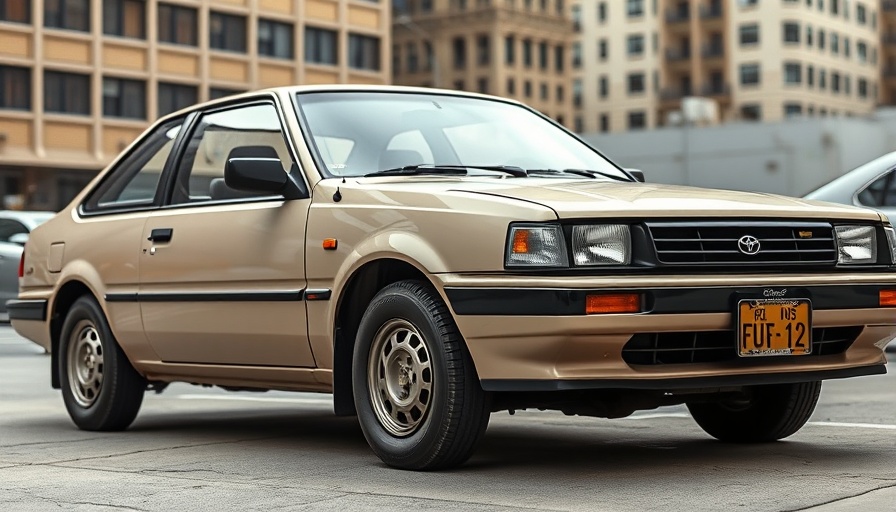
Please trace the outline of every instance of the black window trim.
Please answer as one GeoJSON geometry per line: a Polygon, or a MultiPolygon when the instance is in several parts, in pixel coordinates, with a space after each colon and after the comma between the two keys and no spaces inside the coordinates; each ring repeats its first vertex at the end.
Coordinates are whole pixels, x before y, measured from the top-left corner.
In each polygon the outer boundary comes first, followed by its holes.
{"type": "MultiPolygon", "coordinates": [[[[881,205],[866,205],[859,200],[859,196],[869,188],[873,184],[883,178],[889,178],[888,183],[896,181],[896,166],[891,166],[885,171],[876,175],[859,188],[857,190],[854,194],[852,199],[854,205],[866,208],[878,209],[883,208],[887,208],[887,206],[881,205]]],[[[886,191],[884,196],[886,198],[886,191]]]]}
{"type": "Polygon", "coordinates": [[[185,134],[195,121],[196,112],[190,112],[183,116],[164,117],[152,125],[127,152],[120,155],[110,164],[109,169],[101,179],[92,188],[78,206],[77,213],[80,217],[87,218],[107,215],[146,212],[159,209],[161,202],[164,181],[167,175],[171,172],[174,156],[179,153],[185,134]],[[155,133],[156,129],[170,122],[182,120],[181,128],[175,138],[174,143],[163,168],[152,203],[147,205],[115,205],[90,211],[85,208],[86,204],[97,191],[116,174],[122,164],[142,149],[143,145],[150,136],[155,133]]]}
{"type": "Polygon", "coordinates": [[[294,141],[289,132],[284,113],[276,94],[267,93],[261,95],[221,101],[192,112],[193,118],[178,137],[184,136],[176,147],[177,152],[174,162],[168,161],[160,183],[162,197],[158,209],[165,211],[186,208],[195,208],[211,206],[279,201],[283,203],[292,199],[285,198],[282,194],[243,198],[224,199],[182,203],[172,203],[177,174],[189,143],[201,123],[201,118],[208,115],[233,109],[268,104],[275,108],[289,154],[293,161],[293,165],[287,174],[301,192],[299,199],[310,199],[309,187],[294,149],[294,141]],[[171,164],[170,170],[167,164],[171,164]]]}

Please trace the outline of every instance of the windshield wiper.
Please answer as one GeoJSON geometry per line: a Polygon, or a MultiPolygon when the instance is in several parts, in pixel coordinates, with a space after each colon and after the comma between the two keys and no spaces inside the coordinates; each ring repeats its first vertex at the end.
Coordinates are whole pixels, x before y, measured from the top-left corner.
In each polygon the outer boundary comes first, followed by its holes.
{"type": "Polygon", "coordinates": [[[593,178],[600,176],[619,181],[631,182],[627,177],[601,171],[584,169],[574,169],[573,168],[560,170],[552,169],[531,169],[527,170],[528,174],[535,175],[547,175],[570,174],[593,178]]]}
{"type": "Polygon", "coordinates": [[[526,171],[519,167],[503,165],[470,165],[442,164],[418,164],[377,171],[371,173],[365,174],[366,177],[375,176],[404,175],[440,174],[453,175],[467,175],[468,169],[472,169],[502,172],[509,174],[515,177],[525,177],[528,175],[526,171]]]}

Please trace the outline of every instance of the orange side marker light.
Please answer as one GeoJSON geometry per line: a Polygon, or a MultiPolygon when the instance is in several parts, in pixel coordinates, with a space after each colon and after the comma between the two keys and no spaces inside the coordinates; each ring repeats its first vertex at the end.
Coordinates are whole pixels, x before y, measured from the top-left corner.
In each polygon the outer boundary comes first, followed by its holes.
{"type": "Polygon", "coordinates": [[[879,301],[880,307],[896,307],[896,290],[880,290],[879,295],[879,301]]]}
{"type": "Polygon", "coordinates": [[[517,254],[529,254],[529,239],[530,231],[525,229],[519,229],[514,232],[512,247],[512,253],[517,254]]]}
{"type": "Polygon", "coordinates": [[[337,239],[333,238],[328,238],[323,240],[323,249],[326,250],[336,250],[338,244],[337,239]]]}
{"type": "Polygon", "coordinates": [[[641,295],[636,293],[620,293],[614,294],[586,295],[586,314],[636,313],[641,312],[641,295]]]}

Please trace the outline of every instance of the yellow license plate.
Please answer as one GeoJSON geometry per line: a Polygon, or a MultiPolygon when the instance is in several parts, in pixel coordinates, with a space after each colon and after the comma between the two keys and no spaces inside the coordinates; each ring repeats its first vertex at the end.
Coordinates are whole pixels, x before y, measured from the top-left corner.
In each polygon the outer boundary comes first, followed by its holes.
{"type": "Polygon", "coordinates": [[[737,330],[738,352],[741,357],[788,355],[807,355],[811,353],[811,302],[807,299],[746,299],[738,301],[737,312],[737,330]]]}

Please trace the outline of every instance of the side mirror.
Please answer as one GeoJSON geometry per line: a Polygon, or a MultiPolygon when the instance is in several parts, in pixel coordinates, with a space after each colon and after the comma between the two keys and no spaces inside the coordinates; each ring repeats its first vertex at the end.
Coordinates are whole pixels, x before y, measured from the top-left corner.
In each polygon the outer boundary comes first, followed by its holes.
{"type": "Polygon", "coordinates": [[[284,171],[281,161],[276,158],[250,157],[228,158],[225,168],[224,177],[226,185],[233,189],[243,191],[270,194],[280,194],[284,192],[289,182],[288,174],[284,171]]]}
{"type": "Polygon", "coordinates": [[[645,182],[645,176],[643,171],[638,169],[625,168],[625,172],[626,171],[633,176],[636,180],[637,181],[643,183],[645,182]]]}
{"type": "Polygon", "coordinates": [[[29,239],[29,233],[17,233],[10,236],[8,242],[24,246],[29,239]]]}

